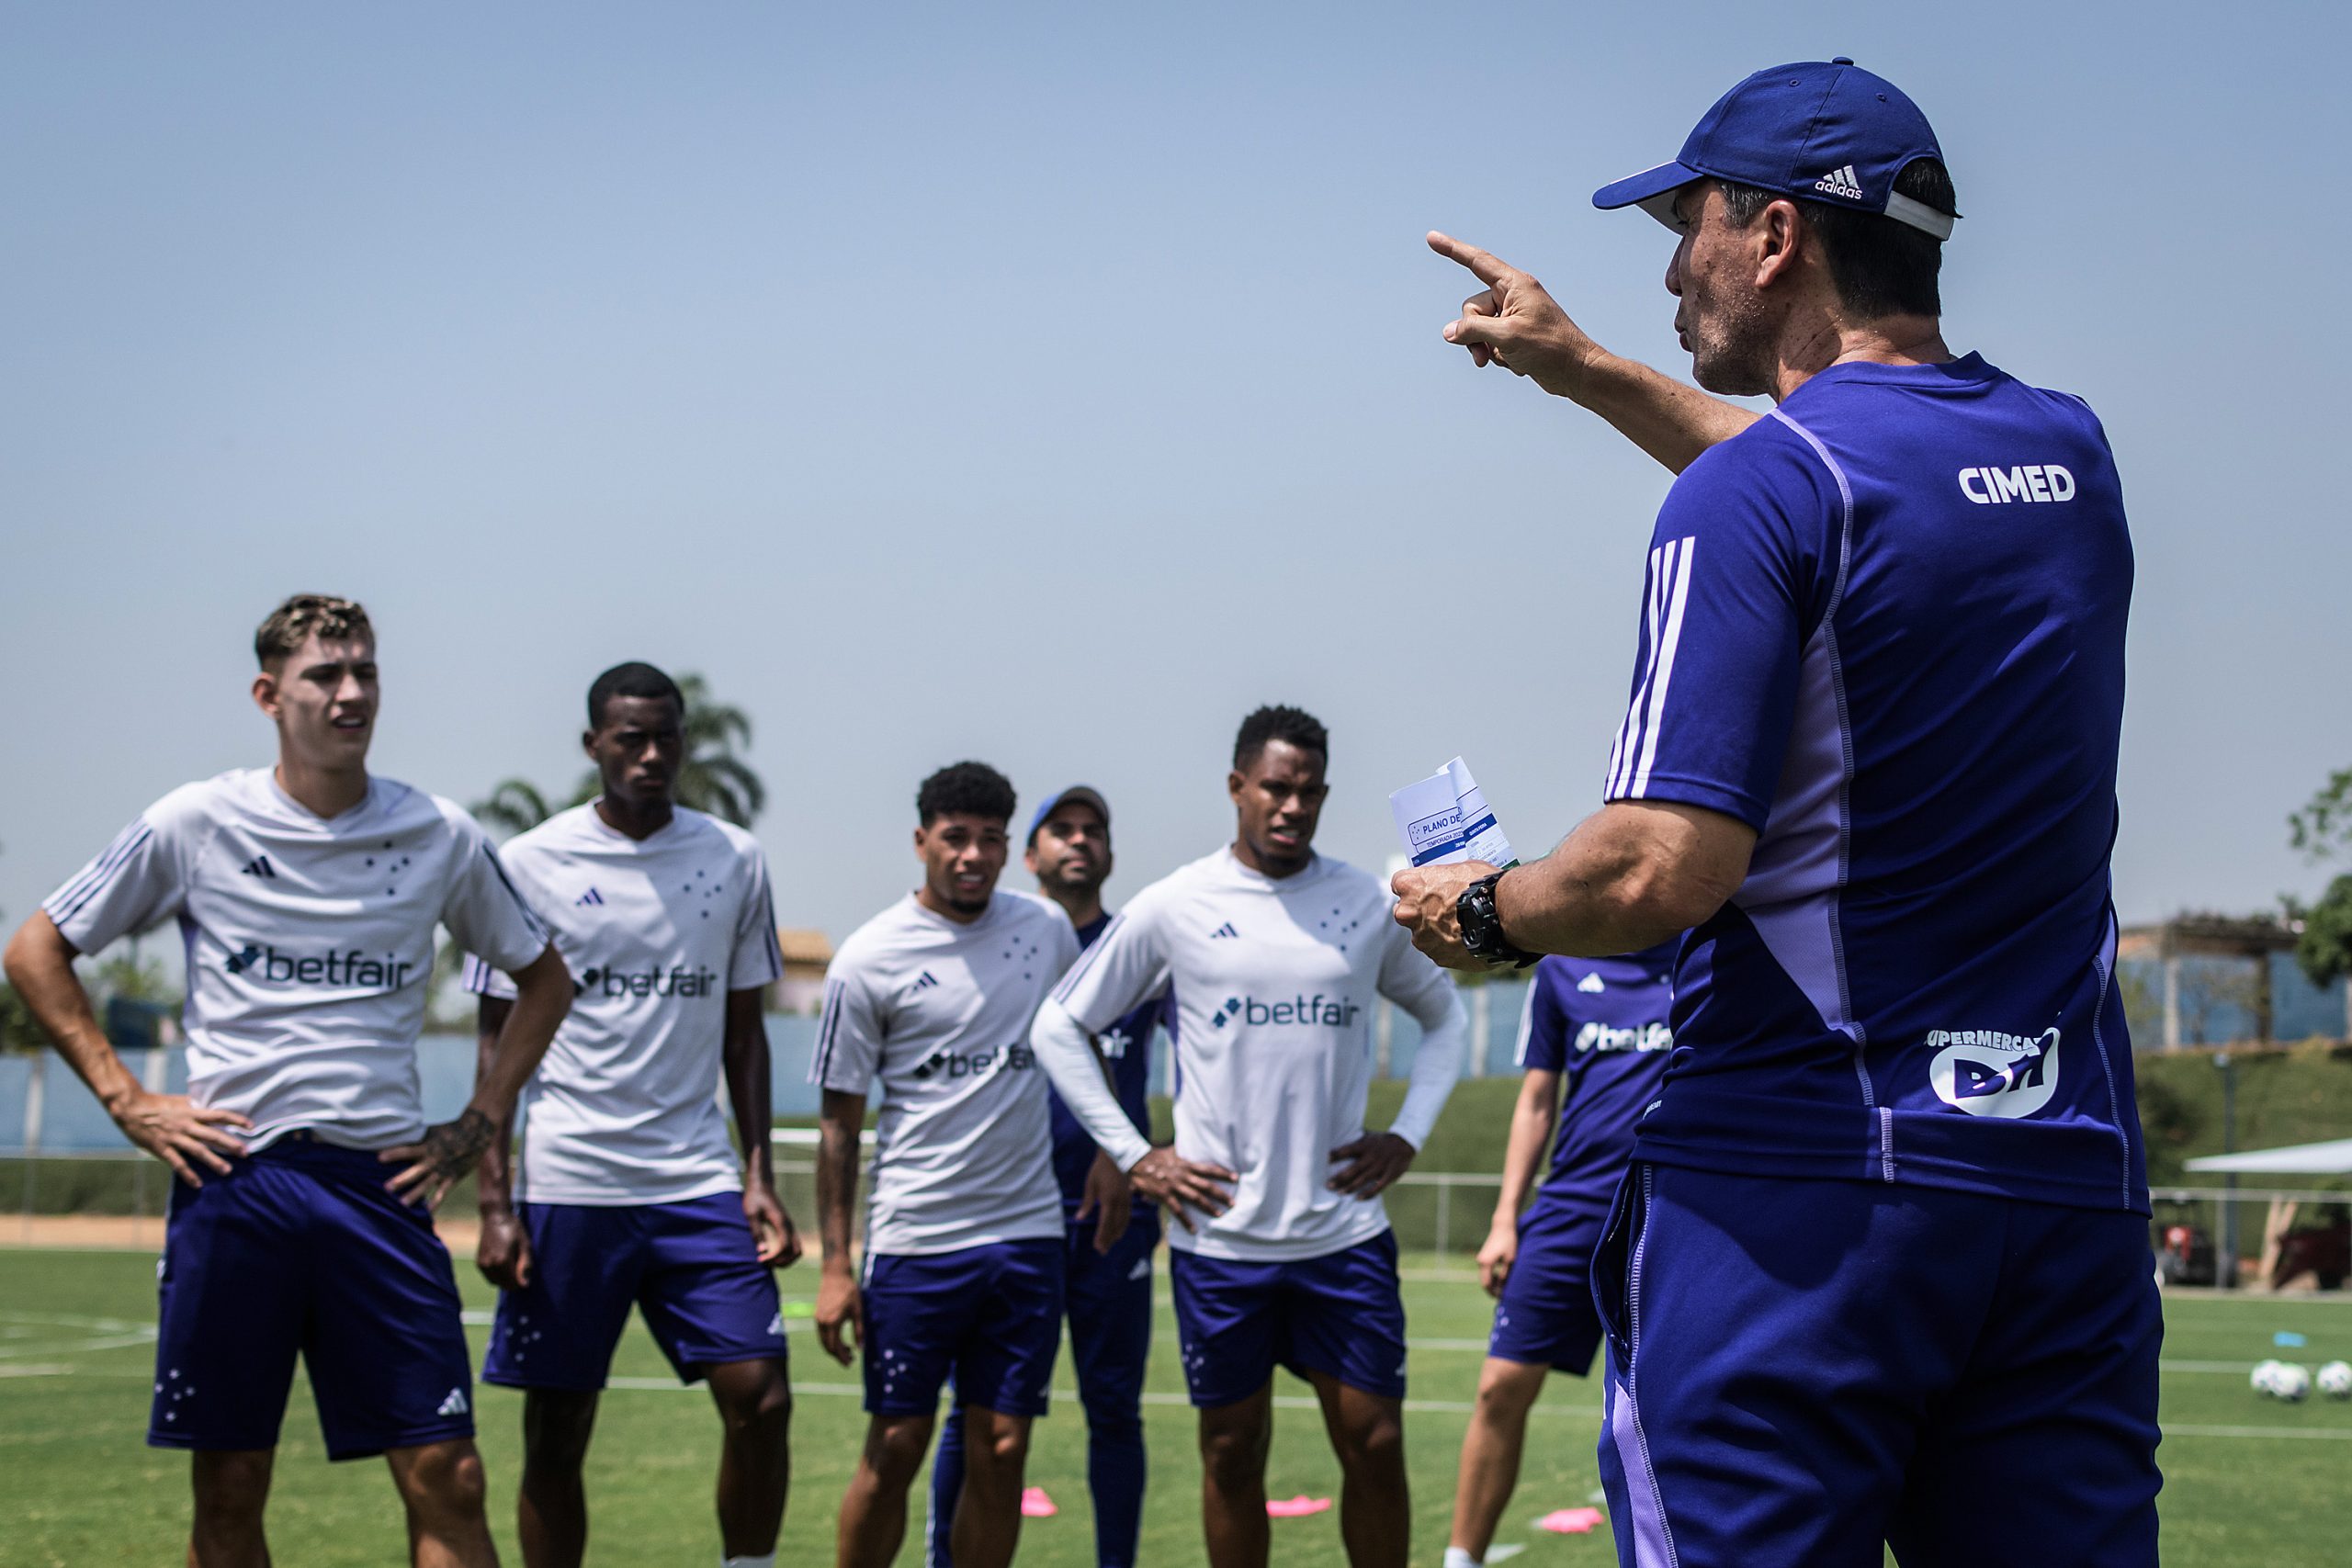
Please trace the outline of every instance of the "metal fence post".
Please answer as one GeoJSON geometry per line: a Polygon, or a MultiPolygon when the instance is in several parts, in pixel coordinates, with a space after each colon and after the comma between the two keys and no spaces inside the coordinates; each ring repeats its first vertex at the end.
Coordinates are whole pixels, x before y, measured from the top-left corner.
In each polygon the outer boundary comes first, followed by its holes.
{"type": "Polygon", "coordinates": [[[42,1122],[44,1119],[45,1077],[48,1051],[35,1052],[30,1060],[28,1075],[22,1140],[25,1155],[19,1239],[28,1246],[31,1242],[42,1122]]]}
{"type": "Polygon", "coordinates": [[[1446,1255],[1449,1230],[1450,1195],[1453,1184],[1450,1179],[1442,1179],[1438,1182],[1435,1249],[1441,1257],[1446,1255]]]}

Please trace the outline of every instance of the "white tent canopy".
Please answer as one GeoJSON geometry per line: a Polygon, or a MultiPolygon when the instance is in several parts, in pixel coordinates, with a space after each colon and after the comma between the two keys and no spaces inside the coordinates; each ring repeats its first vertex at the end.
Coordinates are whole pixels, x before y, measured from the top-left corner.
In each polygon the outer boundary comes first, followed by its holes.
{"type": "Polygon", "coordinates": [[[2188,1171],[2243,1174],[2352,1175],[2352,1138],[2191,1158],[2184,1163],[2188,1171]]]}

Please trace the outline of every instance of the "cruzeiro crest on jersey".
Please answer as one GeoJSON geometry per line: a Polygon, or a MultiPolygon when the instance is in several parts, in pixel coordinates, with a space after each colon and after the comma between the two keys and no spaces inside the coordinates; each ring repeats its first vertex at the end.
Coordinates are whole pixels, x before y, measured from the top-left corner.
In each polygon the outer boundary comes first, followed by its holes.
{"type": "Polygon", "coordinates": [[[2026,1117],[2044,1108],[2055,1095],[2058,1081],[2060,1030],[2054,1025],[2035,1037],[1986,1030],[1929,1031],[1925,1043],[1937,1052],[1929,1066],[1930,1084],[1940,1100],[1972,1114],[2008,1118],[2026,1117]]]}

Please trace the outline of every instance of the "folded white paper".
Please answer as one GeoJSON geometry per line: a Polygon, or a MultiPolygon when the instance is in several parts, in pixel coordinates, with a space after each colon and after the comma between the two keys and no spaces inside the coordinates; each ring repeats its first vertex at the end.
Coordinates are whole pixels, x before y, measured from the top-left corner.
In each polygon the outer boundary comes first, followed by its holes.
{"type": "Polygon", "coordinates": [[[1517,863],[1516,856],[1463,759],[1455,757],[1434,775],[1391,793],[1392,810],[1408,854],[1415,866],[1477,860],[1500,867],[1517,863]]]}

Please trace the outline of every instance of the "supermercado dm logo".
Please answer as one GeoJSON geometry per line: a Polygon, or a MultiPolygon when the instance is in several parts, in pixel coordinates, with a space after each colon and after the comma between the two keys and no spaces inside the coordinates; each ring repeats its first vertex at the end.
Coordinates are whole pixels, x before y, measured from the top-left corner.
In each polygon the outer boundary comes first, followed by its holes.
{"type": "Polygon", "coordinates": [[[2054,1096],[2058,1081],[2060,1030],[2054,1026],[2035,1036],[1982,1030],[1929,1032],[1924,1043],[1936,1053],[1929,1065],[1929,1082],[1941,1100],[1972,1114],[2014,1119],[2028,1116],[2044,1108],[2054,1096]]]}

